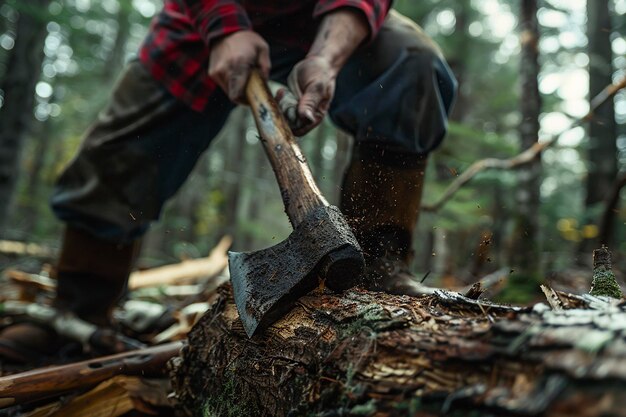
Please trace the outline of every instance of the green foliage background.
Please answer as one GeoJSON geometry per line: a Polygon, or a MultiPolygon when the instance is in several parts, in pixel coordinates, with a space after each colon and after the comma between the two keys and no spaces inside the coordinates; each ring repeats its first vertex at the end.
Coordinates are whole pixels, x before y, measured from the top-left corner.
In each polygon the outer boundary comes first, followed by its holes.
{"type": "MultiPolygon", "coordinates": [[[[54,0],[47,10],[38,11],[48,22],[45,54],[29,136],[23,155],[18,197],[10,224],[3,237],[57,246],[62,225],[54,219],[46,204],[55,178],[75,153],[85,130],[103,106],[124,63],[133,58],[159,3],[153,0],[54,0]]],[[[519,122],[519,43],[516,28],[518,1],[493,0],[396,0],[395,8],[420,24],[439,44],[460,81],[460,96],[450,124],[450,133],[444,145],[432,157],[428,170],[425,203],[433,203],[458,174],[478,160],[487,157],[508,158],[520,152],[517,129],[519,122]]],[[[270,167],[262,154],[251,119],[245,109],[238,109],[179,194],[170,202],[161,221],[147,235],[142,261],[144,267],[206,254],[222,234],[233,234],[236,249],[255,249],[271,245],[287,236],[290,230],[270,167]]],[[[511,235],[516,181],[515,172],[487,171],[480,174],[437,213],[423,213],[416,239],[415,270],[422,274],[431,270],[435,281],[446,283],[445,277],[455,276],[455,284],[467,282],[507,265],[507,251],[518,236],[511,235]],[[477,250],[485,239],[489,240],[489,257],[483,262],[477,261],[477,250]]],[[[556,146],[544,152],[541,217],[543,251],[541,255],[546,274],[590,261],[590,254],[580,254],[581,241],[592,234],[588,225],[596,225],[602,207],[584,208],[587,138],[583,127],[564,133],[556,146]]],[[[572,100],[564,80],[571,74],[579,74],[587,68],[584,3],[548,0],[540,2],[541,48],[543,108],[542,137],[546,137],[568,119],[572,100]],[[559,81],[554,89],[549,80],[559,81]]],[[[334,203],[349,151],[350,139],[327,123],[300,141],[322,189],[334,203]]],[[[4,71],[14,24],[22,3],[18,0],[0,2],[0,78],[4,71]]],[[[626,94],[620,93],[616,100],[621,170],[626,146],[626,94]]],[[[626,247],[626,211],[619,209],[614,248],[619,266],[626,247]]],[[[612,7],[614,12],[613,39],[624,38],[626,1],[615,0],[612,7]]],[[[615,40],[615,78],[625,75],[624,41],[615,40]]],[[[583,85],[579,96],[586,100],[583,85]]]]}

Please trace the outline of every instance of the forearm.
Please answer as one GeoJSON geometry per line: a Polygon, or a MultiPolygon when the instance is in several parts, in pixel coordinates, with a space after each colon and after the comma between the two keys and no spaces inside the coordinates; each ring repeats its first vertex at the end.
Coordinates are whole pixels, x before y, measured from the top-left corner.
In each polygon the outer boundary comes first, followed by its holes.
{"type": "Polygon", "coordinates": [[[327,60],[330,64],[332,68],[338,72],[343,66],[352,53],[367,39],[370,33],[370,29],[365,18],[359,11],[346,8],[341,8],[324,15],[321,22],[315,39],[309,51],[307,57],[319,57],[327,60]]]}

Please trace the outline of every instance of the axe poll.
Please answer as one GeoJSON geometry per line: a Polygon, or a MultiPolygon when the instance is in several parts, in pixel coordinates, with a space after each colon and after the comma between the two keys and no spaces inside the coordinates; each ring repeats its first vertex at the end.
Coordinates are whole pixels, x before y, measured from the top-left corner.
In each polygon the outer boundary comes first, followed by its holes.
{"type": "Polygon", "coordinates": [[[246,97],[254,116],[261,142],[275,173],[286,212],[294,229],[287,239],[272,247],[257,251],[243,253],[229,252],[229,268],[235,302],[246,333],[250,337],[267,327],[287,313],[298,299],[318,286],[322,280],[329,289],[336,291],[342,291],[355,285],[364,268],[364,259],[362,251],[349,226],[338,208],[330,205],[322,195],[290,128],[272,95],[265,81],[257,70],[253,70],[246,85],[246,97]]]}

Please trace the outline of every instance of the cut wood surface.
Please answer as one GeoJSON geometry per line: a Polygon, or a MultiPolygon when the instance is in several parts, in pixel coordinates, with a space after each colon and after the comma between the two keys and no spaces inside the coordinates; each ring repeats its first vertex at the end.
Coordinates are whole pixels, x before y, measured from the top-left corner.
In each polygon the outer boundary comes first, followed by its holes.
{"type": "Polygon", "coordinates": [[[396,296],[353,289],[342,295],[317,292],[302,298],[290,313],[261,335],[248,340],[239,320],[229,285],[220,287],[220,295],[212,307],[190,332],[188,345],[180,358],[174,360],[173,385],[181,405],[190,415],[243,416],[437,416],[441,415],[476,416],[626,416],[626,307],[617,300],[588,296],[575,296],[554,291],[562,310],[552,310],[546,303],[530,308],[515,308],[472,299],[445,290],[419,298],[396,296]]]}

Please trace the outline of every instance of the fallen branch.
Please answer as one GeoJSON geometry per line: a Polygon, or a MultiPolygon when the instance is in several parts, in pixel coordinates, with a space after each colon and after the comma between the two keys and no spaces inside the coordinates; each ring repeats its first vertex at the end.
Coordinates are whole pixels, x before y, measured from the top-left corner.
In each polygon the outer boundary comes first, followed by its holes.
{"type": "MultiPolygon", "coordinates": [[[[208,256],[204,258],[185,260],[179,263],[133,272],[129,278],[129,290],[135,290],[150,287],[182,285],[195,283],[202,278],[215,277],[226,268],[228,262],[227,251],[233,240],[228,236],[224,236],[208,256]]],[[[27,273],[17,270],[11,269],[4,271],[4,275],[17,285],[30,289],[52,292],[56,291],[56,280],[40,275],[27,273]]]]}
{"type": "Polygon", "coordinates": [[[435,203],[423,205],[422,210],[430,212],[435,212],[441,209],[461,187],[467,183],[479,173],[487,169],[512,169],[531,162],[545,149],[554,144],[562,134],[592,119],[596,109],[623,88],[626,88],[626,77],[619,82],[608,86],[591,100],[590,107],[590,111],[583,117],[573,122],[566,128],[557,134],[552,135],[549,139],[543,142],[538,142],[526,150],[516,156],[506,159],[489,158],[478,161],[473,164],[450,184],[439,199],[435,203]]]}
{"type": "Polygon", "coordinates": [[[178,355],[184,343],[179,341],[119,354],[94,359],[67,365],[57,366],[29,371],[0,378],[0,408],[30,402],[62,394],[76,389],[92,387],[117,375],[132,375],[148,377],[162,376],[166,373],[165,364],[173,357],[178,355]]]}
{"type": "Polygon", "coordinates": [[[178,285],[191,283],[196,281],[201,278],[214,276],[218,274],[226,268],[228,262],[227,251],[232,243],[232,239],[228,236],[224,236],[217,245],[206,258],[186,260],[179,263],[132,273],[129,280],[129,289],[132,290],[148,287],[168,285],[178,285]]]}
{"type": "Polygon", "coordinates": [[[122,352],[143,347],[143,344],[122,334],[106,328],[101,328],[91,323],[81,319],[70,312],[62,312],[53,307],[34,303],[27,303],[16,301],[7,301],[0,304],[0,313],[13,316],[23,316],[30,320],[53,329],[57,334],[79,342],[87,347],[92,347],[112,353],[122,352]]]}
{"type": "Polygon", "coordinates": [[[3,275],[11,282],[16,285],[19,290],[20,301],[29,302],[35,302],[37,298],[37,293],[46,292],[52,294],[56,291],[56,281],[46,276],[36,274],[32,274],[17,270],[10,269],[5,271],[3,275]]]}
{"type": "Polygon", "coordinates": [[[33,243],[22,242],[20,241],[0,240],[0,253],[11,255],[26,256],[32,256],[44,258],[52,258],[56,253],[56,251],[50,247],[33,243]]]}
{"type": "Polygon", "coordinates": [[[496,271],[485,276],[475,283],[461,288],[453,289],[461,293],[465,293],[472,290],[472,289],[476,284],[480,284],[480,289],[484,292],[501,283],[507,280],[510,274],[510,268],[505,267],[496,271]]]}

